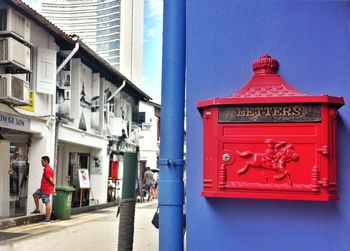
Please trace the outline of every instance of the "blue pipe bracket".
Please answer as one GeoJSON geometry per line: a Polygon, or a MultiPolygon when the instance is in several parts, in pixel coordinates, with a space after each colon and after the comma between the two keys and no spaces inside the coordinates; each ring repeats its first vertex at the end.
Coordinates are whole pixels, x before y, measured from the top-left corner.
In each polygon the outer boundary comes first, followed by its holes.
{"type": "Polygon", "coordinates": [[[169,160],[171,159],[159,159],[158,164],[159,162],[159,165],[172,167],[173,166],[184,166],[185,162],[183,159],[169,160]]]}

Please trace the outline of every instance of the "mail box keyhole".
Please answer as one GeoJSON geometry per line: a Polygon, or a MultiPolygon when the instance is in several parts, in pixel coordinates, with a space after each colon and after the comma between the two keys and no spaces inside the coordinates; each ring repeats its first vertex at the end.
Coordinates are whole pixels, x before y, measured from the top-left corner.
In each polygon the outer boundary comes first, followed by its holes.
{"type": "Polygon", "coordinates": [[[223,161],[228,162],[232,159],[231,158],[230,154],[226,153],[224,154],[223,155],[223,161]]]}

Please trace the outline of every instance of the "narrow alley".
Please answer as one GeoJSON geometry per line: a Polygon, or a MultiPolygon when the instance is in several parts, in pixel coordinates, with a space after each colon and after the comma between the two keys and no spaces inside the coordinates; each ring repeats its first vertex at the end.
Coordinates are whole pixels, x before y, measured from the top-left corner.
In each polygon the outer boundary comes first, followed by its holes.
{"type": "MultiPolygon", "coordinates": [[[[70,220],[62,221],[53,221],[49,224],[42,224],[36,223],[0,230],[0,251],[42,251],[50,249],[50,251],[77,251],[81,250],[88,251],[100,250],[109,251],[116,251],[118,243],[119,218],[116,218],[117,207],[113,207],[76,215],[72,215],[70,220]]],[[[135,213],[134,250],[151,251],[158,250],[158,230],[153,227],[151,220],[157,207],[157,199],[147,203],[137,203],[135,213]]]]}

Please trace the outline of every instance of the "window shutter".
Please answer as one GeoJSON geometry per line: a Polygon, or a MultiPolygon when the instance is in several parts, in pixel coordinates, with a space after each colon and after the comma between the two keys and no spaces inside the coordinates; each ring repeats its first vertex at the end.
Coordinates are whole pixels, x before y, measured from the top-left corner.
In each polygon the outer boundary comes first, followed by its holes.
{"type": "Polygon", "coordinates": [[[56,51],[43,48],[38,48],[37,53],[37,79],[36,92],[41,93],[53,95],[55,94],[56,82],[56,51]]]}

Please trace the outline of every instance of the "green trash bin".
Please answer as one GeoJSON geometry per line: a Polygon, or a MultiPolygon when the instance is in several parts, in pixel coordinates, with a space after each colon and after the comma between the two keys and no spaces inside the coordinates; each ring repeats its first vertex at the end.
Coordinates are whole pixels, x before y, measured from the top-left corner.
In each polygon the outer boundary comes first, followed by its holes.
{"type": "Polygon", "coordinates": [[[76,190],[75,189],[71,187],[65,186],[60,186],[56,187],[56,195],[53,196],[53,210],[56,217],[61,220],[66,220],[70,218],[71,212],[72,192],[76,190]]]}

